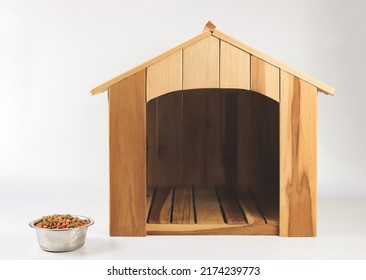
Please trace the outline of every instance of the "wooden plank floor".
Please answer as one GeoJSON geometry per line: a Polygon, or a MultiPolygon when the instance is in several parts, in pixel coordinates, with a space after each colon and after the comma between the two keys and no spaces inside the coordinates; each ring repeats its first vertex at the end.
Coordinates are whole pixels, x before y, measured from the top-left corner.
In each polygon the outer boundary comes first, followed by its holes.
{"type": "Polygon", "coordinates": [[[183,186],[171,186],[167,187],[161,187],[149,188],[147,192],[147,234],[215,234],[219,235],[223,234],[248,235],[278,235],[279,224],[277,220],[273,220],[274,215],[273,212],[279,212],[275,207],[276,203],[266,203],[266,211],[261,211],[256,201],[249,190],[245,188],[238,189],[225,186],[211,187],[199,186],[201,187],[183,186]]]}

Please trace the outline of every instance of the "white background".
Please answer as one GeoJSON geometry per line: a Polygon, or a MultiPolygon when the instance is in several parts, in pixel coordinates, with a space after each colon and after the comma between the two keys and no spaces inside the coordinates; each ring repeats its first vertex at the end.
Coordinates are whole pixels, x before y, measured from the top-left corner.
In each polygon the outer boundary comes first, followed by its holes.
{"type": "Polygon", "coordinates": [[[365,172],[366,168],[365,97],[366,32],[365,1],[302,0],[212,1],[164,1],[70,0],[58,1],[36,0],[0,0],[0,231],[0,258],[189,258],[193,256],[207,258],[366,258],[366,245],[365,220],[366,202],[365,172]],[[318,159],[319,234],[317,239],[297,239],[287,240],[276,237],[177,237],[108,238],[108,119],[107,94],[102,94],[92,97],[88,95],[90,89],[139,64],[199,34],[207,20],[212,20],[219,30],[267,54],[336,88],[336,97],[319,94],[318,159]],[[89,246],[73,253],[51,255],[38,250],[34,232],[26,224],[31,220],[50,213],[74,213],[94,217],[97,223],[90,230],[89,246]],[[276,248],[274,252],[268,253],[263,244],[276,248]],[[214,245],[221,249],[221,253],[209,251],[214,245]],[[293,251],[294,246],[300,246],[304,253],[293,251]]]}

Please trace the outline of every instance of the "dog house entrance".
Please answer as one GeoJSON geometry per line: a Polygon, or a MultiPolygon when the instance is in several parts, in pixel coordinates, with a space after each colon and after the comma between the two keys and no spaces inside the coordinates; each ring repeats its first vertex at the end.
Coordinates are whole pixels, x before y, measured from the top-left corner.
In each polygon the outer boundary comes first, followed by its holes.
{"type": "Polygon", "coordinates": [[[147,146],[147,198],[146,217],[148,234],[259,234],[278,235],[279,215],[279,104],[270,98],[251,91],[231,89],[198,89],[173,92],[150,100],[147,104],[147,120],[146,124],[147,146]]]}

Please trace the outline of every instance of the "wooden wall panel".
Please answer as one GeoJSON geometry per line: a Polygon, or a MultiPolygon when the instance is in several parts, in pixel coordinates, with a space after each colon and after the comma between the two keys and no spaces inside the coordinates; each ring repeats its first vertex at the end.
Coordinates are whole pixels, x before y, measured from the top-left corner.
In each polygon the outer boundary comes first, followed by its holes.
{"type": "Polygon", "coordinates": [[[212,36],[210,36],[190,46],[183,50],[183,89],[208,88],[219,88],[219,40],[212,36]]]}
{"type": "Polygon", "coordinates": [[[279,102],[279,70],[278,68],[254,56],[251,56],[251,90],[255,91],[271,98],[279,102]]]}
{"type": "Polygon", "coordinates": [[[284,71],[281,71],[281,92],[280,115],[280,148],[281,152],[280,159],[280,236],[316,236],[316,176],[317,166],[316,159],[317,147],[316,143],[317,135],[317,88],[291,75],[284,71]]]}
{"type": "Polygon", "coordinates": [[[238,48],[224,41],[220,40],[220,88],[231,88],[250,89],[250,55],[238,48]]]}
{"type": "Polygon", "coordinates": [[[260,174],[263,169],[261,141],[262,141],[261,133],[262,119],[264,111],[264,105],[263,101],[257,93],[247,92],[237,96],[237,124],[238,128],[237,133],[238,140],[237,141],[237,163],[238,185],[247,186],[252,189],[259,189],[263,184],[263,176],[260,174]]]}
{"type": "Polygon", "coordinates": [[[157,123],[158,110],[157,105],[157,99],[153,99],[146,104],[146,119],[147,153],[147,186],[159,186],[158,166],[157,161],[158,159],[157,146],[158,148],[157,131],[158,130],[157,123]]]}
{"type": "Polygon", "coordinates": [[[185,93],[183,96],[184,99],[183,116],[183,185],[205,185],[206,172],[205,164],[206,162],[205,157],[206,131],[205,126],[206,104],[206,100],[207,98],[205,94],[195,93],[185,93]]]}
{"type": "Polygon", "coordinates": [[[223,148],[222,146],[221,151],[224,164],[224,172],[225,176],[224,180],[224,184],[228,186],[232,186],[237,185],[237,159],[238,155],[237,144],[237,132],[238,134],[237,124],[238,120],[237,103],[238,94],[237,91],[229,91],[224,94],[224,110],[225,112],[223,116],[224,132],[223,148]]]}
{"type": "Polygon", "coordinates": [[[224,96],[220,92],[209,90],[207,94],[205,91],[196,92],[187,92],[183,94],[184,105],[183,112],[183,184],[188,185],[212,186],[225,183],[225,173],[223,153],[223,144],[224,100],[224,96]]]}
{"type": "Polygon", "coordinates": [[[158,98],[157,127],[157,153],[156,170],[157,172],[156,177],[158,178],[159,186],[169,186],[182,184],[183,166],[183,109],[182,92],[176,93],[168,94],[158,98]]]}
{"type": "Polygon", "coordinates": [[[109,93],[110,147],[110,236],[146,236],[146,212],[145,208],[146,192],[146,133],[145,129],[146,115],[145,90],[145,69],[117,83],[111,87],[109,93]]]}
{"type": "Polygon", "coordinates": [[[147,101],[162,95],[163,94],[182,89],[182,51],[178,51],[152,65],[147,68],[147,101]]]}
{"type": "Polygon", "coordinates": [[[209,93],[204,93],[206,102],[205,111],[204,127],[205,131],[204,139],[204,143],[202,147],[197,149],[203,149],[205,153],[204,157],[205,161],[204,173],[205,175],[204,182],[206,186],[212,186],[225,184],[225,159],[223,155],[224,144],[224,126],[225,118],[224,105],[225,95],[222,93],[217,91],[213,91],[209,93]]]}
{"type": "Polygon", "coordinates": [[[271,219],[278,221],[279,201],[279,104],[275,101],[259,94],[251,92],[238,94],[238,100],[237,104],[238,108],[238,183],[241,189],[246,186],[249,187],[261,209],[262,213],[271,219]]]}

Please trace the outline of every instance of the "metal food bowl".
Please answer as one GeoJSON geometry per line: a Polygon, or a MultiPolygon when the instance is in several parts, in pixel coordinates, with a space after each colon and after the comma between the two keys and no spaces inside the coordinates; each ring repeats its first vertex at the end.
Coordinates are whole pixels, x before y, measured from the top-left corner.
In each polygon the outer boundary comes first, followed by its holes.
{"type": "Polygon", "coordinates": [[[84,245],[87,231],[88,227],[94,224],[94,220],[90,218],[82,216],[75,215],[71,215],[71,216],[90,221],[90,223],[84,226],[75,228],[63,229],[55,229],[39,228],[35,225],[43,219],[39,219],[32,221],[28,225],[36,230],[39,245],[43,250],[51,252],[63,252],[72,251],[80,248],[84,245]]]}

